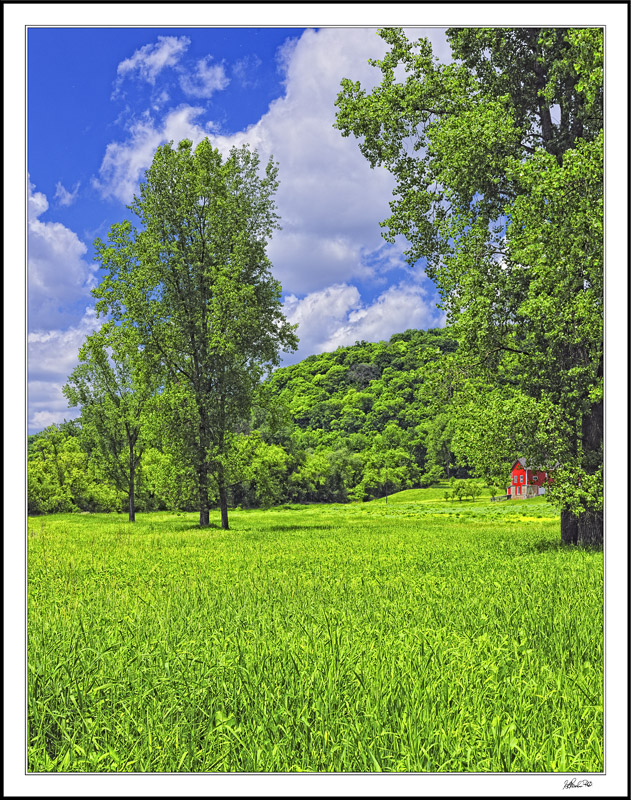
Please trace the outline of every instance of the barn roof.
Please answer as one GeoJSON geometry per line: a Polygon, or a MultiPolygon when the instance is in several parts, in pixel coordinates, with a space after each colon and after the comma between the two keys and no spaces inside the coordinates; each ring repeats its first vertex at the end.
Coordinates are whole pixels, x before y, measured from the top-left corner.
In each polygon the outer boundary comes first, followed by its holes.
{"type": "Polygon", "coordinates": [[[539,471],[544,471],[549,470],[556,469],[560,467],[560,463],[556,462],[554,466],[550,465],[542,467],[538,466],[527,465],[525,458],[521,457],[512,463],[511,471],[518,464],[524,469],[539,471]]]}

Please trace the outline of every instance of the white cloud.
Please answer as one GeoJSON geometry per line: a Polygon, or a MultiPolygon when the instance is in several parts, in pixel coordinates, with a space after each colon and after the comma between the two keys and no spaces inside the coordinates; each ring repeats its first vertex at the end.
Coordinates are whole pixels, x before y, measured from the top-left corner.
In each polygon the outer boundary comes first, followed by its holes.
{"type": "Polygon", "coordinates": [[[350,345],[357,341],[380,341],[409,328],[422,329],[444,325],[444,316],[436,307],[425,288],[416,283],[403,282],[389,288],[368,305],[362,303],[359,292],[354,286],[343,284],[332,285],[320,291],[310,293],[301,299],[291,294],[285,299],[284,311],[289,323],[298,324],[297,334],[300,338],[299,350],[294,356],[285,359],[285,363],[297,361],[311,353],[334,351],[337,347],[350,345]]]}
{"type": "MultiPolygon", "coordinates": [[[[228,136],[209,137],[222,152],[246,143],[258,150],[264,162],[272,155],[279,164],[280,187],[276,197],[283,230],[276,233],[269,250],[275,273],[286,291],[304,295],[330,284],[380,276],[383,266],[370,257],[383,246],[379,222],[389,216],[394,179],[382,168],[371,169],[352,137],[345,138],[333,126],[341,80],[345,77],[360,81],[367,90],[379,82],[381,71],[368,65],[368,58],[382,58],[387,47],[374,28],[328,28],[305,31],[299,39],[288,40],[276,54],[285,77],[285,95],[272,103],[267,113],[247,130],[228,136]]],[[[195,143],[214,129],[212,123],[200,124],[201,108],[182,105],[159,122],[147,115],[130,127],[128,140],[109,144],[95,185],[105,194],[129,202],[159,143],[188,137],[195,143]]],[[[442,29],[408,29],[410,39],[427,33],[442,48],[446,47],[442,29]]]]}
{"type": "MultiPolygon", "coordinates": [[[[283,230],[276,235],[270,251],[276,273],[286,290],[301,293],[318,288],[334,280],[340,282],[367,275],[371,271],[362,260],[362,253],[378,248],[382,243],[378,222],[389,214],[388,202],[394,183],[391,176],[383,169],[372,170],[359,151],[355,140],[343,138],[332,126],[335,118],[335,100],[343,77],[359,78],[368,85],[377,78],[367,63],[367,58],[384,55],[385,45],[372,29],[324,29],[318,32],[310,30],[281,50],[287,84],[285,95],[273,103],[260,121],[245,131],[229,136],[211,136],[213,143],[226,153],[232,145],[248,144],[258,149],[264,161],[271,155],[280,163],[280,186],[277,199],[283,230]]],[[[210,131],[197,121],[203,109],[189,106],[180,106],[159,123],[147,115],[131,125],[127,141],[109,143],[95,184],[104,194],[129,202],[158,145],[170,139],[191,138],[195,143],[210,131]]]]}
{"type": "Polygon", "coordinates": [[[48,201],[43,193],[33,191],[35,187],[29,181],[28,192],[28,298],[29,328],[35,330],[63,327],[76,318],[76,312],[73,308],[77,302],[89,300],[91,288],[95,282],[96,265],[89,264],[84,257],[88,249],[74,232],[58,222],[42,222],[39,218],[48,208],[48,201]]]}
{"type": "MultiPolygon", "coordinates": [[[[285,78],[285,94],[271,104],[266,114],[247,130],[230,135],[210,135],[212,143],[226,154],[231,146],[248,144],[258,150],[264,163],[271,155],[279,164],[280,185],[277,200],[282,230],[276,233],[269,249],[275,275],[289,294],[285,307],[293,320],[300,322],[301,358],[316,349],[329,348],[361,338],[383,338],[405,328],[441,324],[439,315],[414,277],[386,292],[368,308],[363,306],[353,280],[384,282],[388,272],[403,265],[402,244],[385,248],[378,223],[388,216],[394,180],[385,169],[372,169],[361,154],[354,138],[345,138],[333,126],[342,77],[359,80],[368,91],[379,82],[381,73],[367,63],[369,58],[382,58],[387,48],[374,29],[354,28],[306,30],[299,39],[286,42],[277,55],[285,78]]],[[[97,184],[104,193],[128,203],[158,144],[187,137],[198,143],[212,128],[200,120],[202,108],[183,105],[169,113],[160,123],[147,115],[132,126],[128,140],[108,145],[97,184]]],[[[407,30],[410,39],[428,33],[442,49],[444,31],[407,30]]]]}
{"type": "Polygon", "coordinates": [[[393,334],[408,329],[424,329],[444,325],[444,317],[422,287],[418,285],[401,283],[390,287],[369,306],[356,308],[348,316],[348,320],[333,332],[323,346],[324,351],[333,350],[340,346],[352,344],[357,340],[376,341],[387,339],[393,334]]]}
{"type": "Polygon", "coordinates": [[[150,165],[157,147],[168,141],[178,142],[185,138],[189,138],[196,144],[208,135],[208,131],[194,121],[203,113],[203,108],[182,105],[168,113],[161,126],[157,127],[152,117],[147,114],[130,126],[130,139],[125,142],[113,142],[108,145],[99,172],[99,179],[93,179],[93,185],[100,190],[104,197],[114,197],[124,203],[129,203],[137,190],[143,173],[150,165]]]}
{"type": "Polygon", "coordinates": [[[35,187],[29,180],[28,189],[28,221],[35,220],[48,209],[49,205],[46,196],[42,193],[33,191],[35,187]]]}
{"type": "Polygon", "coordinates": [[[207,56],[197,62],[195,71],[191,74],[184,72],[180,78],[180,85],[185,94],[201,98],[208,98],[217,91],[225,88],[229,83],[229,79],[222,64],[211,64],[212,56],[207,56]]]}
{"type": "Polygon", "coordinates": [[[67,190],[59,180],[56,184],[56,191],[54,197],[58,201],[61,206],[69,206],[76,200],[80,184],[78,181],[72,191],[67,190]]]}
{"type": "Polygon", "coordinates": [[[79,323],[67,329],[61,329],[31,332],[28,336],[28,388],[29,432],[34,432],[51,424],[75,417],[79,411],[69,409],[65,398],[62,393],[62,388],[70,374],[78,362],[78,352],[87,335],[98,329],[102,323],[96,318],[94,307],[87,307],[79,323]]]}
{"type": "Polygon", "coordinates": [[[134,75],[154,86],[158,74],[165,68],[175,66],[190,44],[190,39],[185,36],[180,37],[168,36],[158,36],[156,43],[145,45],[134,52],[132,56],[118,64],[117,77],[113,96],[116,96],[125,77],[134,75]]]}
{"type": "MultiPolygon", "coordinates": [[[[286,94],[273,103],[261,120],[244,132],[228,137],[215,137],[214,142],[225,152],[231,144],[251,143],[265,159],[272,154],[279,165],[280,184],[277,200],[283,230],[275,234],[269,252],[277,276],[286,291],[297,293],[311,292],[329,283],[339,283],[379,276],[384,269],[403,264],[402,247],[391,249],[389,264],[372,258],[384,248],[379,223],[389,216],[394,179],[384,168],[371,169],[353,137],[344,138],[334,126],[336,110],[335,103],[343,77],[359,80],[368,91],[380,81],[381,72],[368,64],[368,59],[384,57],[386,45],[373,28],[328,28],[317,31],[308,30],[297,40],[288,40],[277,55],[285,80],[286,94]]],[[[407,30],[410,39],[429,34],[439,55],[443,56],[448,50],[442,29],[417,29],[407,30]]]]}
{"type": "Polygon", "coordinates": [[[160,92],[155,94],[152,98],[152,108],[154,111],[158,111],[169,101],[170,97],[169,93],[165,89],[160,92]]]}
{"type": "Polygon", "coordinates": [[[323,352],[326,348],[324,344],[334,331],[347,322],[349,313],[360,305],[360,294],[356,287],[345,284],[336,284],[319,291],[311,293],[301,299],[294,295],[286,296],[284,303],[284,312],[290,324],[298,324],[297,334],[300,340],[299,349],[296,354],[285,360],[298,361],[310,353],[323,352]]]}
{"type": "Polygon", "coordinates": [[[334,281],[340,283],[373,273],[363,256],[382,244],[378,222],[389,215],[388,203],[395,182],[383,168],[372,170],[360,152],[354,139],[343,137],[333,126],[336,110],[335,103],[342,77],[350,77],[370,86],[375,70],[367,64],[368,58],[382,56],[386,47],[373,29],[323,29],[317,32],[309,30],[282,48],[279,56],[285,76],[285,95],[273,103],[260,121],[245,131],[229,137],[215,137],[214,142],[225,152],[230,145],[248,143],[258,149],[264,160],[272,155],[279,164],[280,185],[277,200],[283,230],[276,234],[270,248],[270,255],[277,275],[285,290],[297,293],[309,292],[334,281]]]}

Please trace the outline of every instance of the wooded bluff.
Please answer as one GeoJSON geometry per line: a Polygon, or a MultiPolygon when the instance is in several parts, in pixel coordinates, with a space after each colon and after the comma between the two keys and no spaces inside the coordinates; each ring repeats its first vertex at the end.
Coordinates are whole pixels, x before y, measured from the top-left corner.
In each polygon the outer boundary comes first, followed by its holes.
{"type": "MultiPolygon", "coordinates": [[[[253,507],[285,502],[341,502],[374,498],[403,489],[424,486],[443,477],[467,477],[467,468],[453,466],[455,460],[450,448],[450,421],[447,413],[436,412],[422,392],[427,372],[443,354],[455,351],[456,345],[443,329],[408,330],[376,343],[362,341],[332,352],[313,355],[296,364],[276,369],[260,387],[249,423],[242,426],[230,456],[229,499],[231,506],[253,507]]],[[[98,454],[83,435],[80,420],[51,426],[29,438],[29,514],[69,511],[123,511],[128,497],[101,471],[98,454]]],[[[195,509],[195,483],[161,439],[159,423],[150,427],[148,444],[139,470],[136,498],[137,510],[195,509]]]]}

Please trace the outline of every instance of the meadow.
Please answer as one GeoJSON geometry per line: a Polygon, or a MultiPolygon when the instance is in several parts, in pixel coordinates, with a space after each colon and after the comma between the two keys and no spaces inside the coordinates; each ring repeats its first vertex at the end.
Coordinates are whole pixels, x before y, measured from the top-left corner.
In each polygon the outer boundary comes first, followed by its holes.
{"type": "Polygon", "coordinates": [[[134,525],[118,514],[61,514],[28,519],[28,770],[32,772],[600,772],[603,768],[603,552],[559,545],[559,514],[541,499],[495,503],[485,500],[446,503],[432,490],[414,490],[366,504],[289,506],[230,512],[231,530],[198,529],[196,513],[140,513],[134,525]]]}

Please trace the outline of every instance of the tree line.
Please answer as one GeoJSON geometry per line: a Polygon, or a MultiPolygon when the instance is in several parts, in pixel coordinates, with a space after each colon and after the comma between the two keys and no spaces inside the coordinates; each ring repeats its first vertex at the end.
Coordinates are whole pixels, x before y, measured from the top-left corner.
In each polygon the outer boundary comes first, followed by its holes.
{"type": "MultiPolygon", "coordinates": [[[[286,502],[342,502],[371,499],[408,488],[430,485],[443,478],[469,476],[467,468],[457,464],[450,446],[453,428],[447,415],[438,413],[421,391],[425,376],[443,355],[454,351],[456,344],[443,329],[409,330],[378,343],[362,342],[308,358],[296,364],[276,369],[256,390],[249,419],[242,419],[226,461],[227,506],[257,507],[286,502]]],[[[58,511],[122,511],[132,501],[135,510],[167,509],[190,510],[197,507],[194,474],[183,462],[160,423],[159,396],[139,395],[137,390],[113,395],[128,406],[123,413],[143,422],[143,426],[116,427],[117,414],[107,407],[111,397],[95,404],[84,394],[80,418],[49,428],[29,438],[29,509],[32,513],[58,511]]],[[[66,391],[72,395],[79,378],[83,379],[90,354],[85,344],[80,362],[66,391]]],[[[101,331],[88,341],[91,348],[103,343],[102,337],[121,332],[115,327],[101,331]]],[[[209,496],[211,506],[219,504],[217,487],[209,496]]],[[[149,373],[143,385],[147,388],[155,371],[149,373]]]]}

